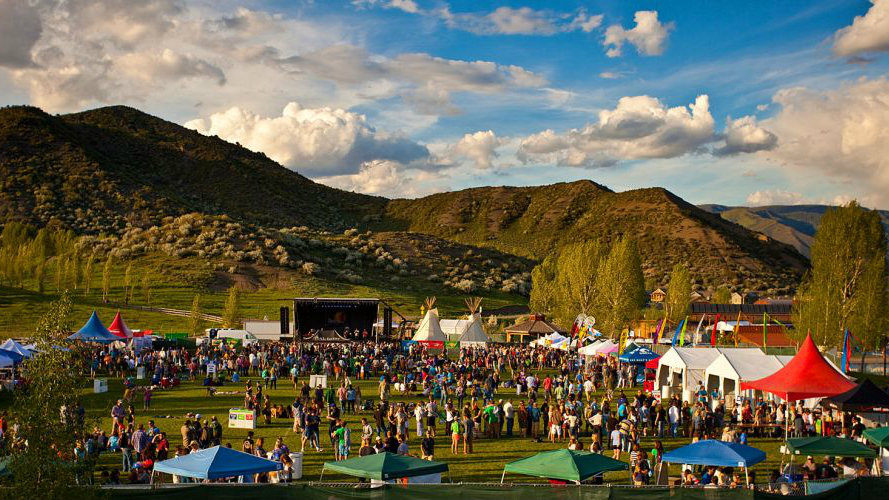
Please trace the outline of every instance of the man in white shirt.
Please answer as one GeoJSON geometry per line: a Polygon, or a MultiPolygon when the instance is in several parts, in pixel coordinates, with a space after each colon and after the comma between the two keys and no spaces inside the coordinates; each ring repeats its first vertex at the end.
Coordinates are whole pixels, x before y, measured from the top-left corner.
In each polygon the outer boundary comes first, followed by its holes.
{"type": "Polygon", "coordinates": [[[668,411],[668,416],[671,428],[671,433],[674,438],[678,436],[678,428],[680,421],[680,411],[677,405],[673,404],[675,405],[671,405],[668,411]]]}
{"type": "Polygon", "coordinates": [[[416,432],[418,438],[422,438],[424,435],[424,421],[426,416],[426,412],[424,404],[417,404],[414,411],[415,416],[417,424],[416,432]]]}
{"type": "Polygon", "coordinates": [[[513,425],[514,427],[515,410],[511,400],[508,400],[503,406],[504,417],[506,420],[506,437],[512,437],[513,425]]]}

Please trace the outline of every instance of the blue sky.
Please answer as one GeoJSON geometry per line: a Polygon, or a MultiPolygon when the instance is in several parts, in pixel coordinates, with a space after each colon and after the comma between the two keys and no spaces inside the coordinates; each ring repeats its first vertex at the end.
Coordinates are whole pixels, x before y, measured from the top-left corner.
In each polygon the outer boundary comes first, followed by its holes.
{"type": "Polygon", "coordinates": [[[863,201],[865,205],[889,208],[889,103],[886,56],[889,49],[889,0],[741,2],[667,1],[575,2],[509,2],[397,0],[232,2],[171,0],[70,2],[0,2],[0,104],[34,104],[54,113],[122,103],[266,153],[282,164],[321,182],[351,190],[390,196],[412,196],[482,185],[531,185],[589,178],[617,190],[660,185],[695,203],[755,204],[863,201]]]}

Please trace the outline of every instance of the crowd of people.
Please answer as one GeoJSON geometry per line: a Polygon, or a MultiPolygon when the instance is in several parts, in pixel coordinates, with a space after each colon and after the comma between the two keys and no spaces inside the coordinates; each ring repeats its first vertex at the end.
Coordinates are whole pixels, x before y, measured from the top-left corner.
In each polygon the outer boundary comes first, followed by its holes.
{"type": "MultiPolygon", "coordinates": [[[[278,419],[292,420],[292,430],[300,452],[328,450],[335,461],[384,451],[432,460],[436,458],[436,439],[450,444],[447,455],[471,455],[478,439],[526,438],[629,460],[634,484],[643,485],[653,482],[664,452],[662,440],[676,438],[691,440],[715,439],[746,444],[749,437],[778,434],[786,425],[792,435],[841,435],[859,438],[864,427],[849,414],[816,410],[765,400],[727,400],[700,385],[692,402],[682,400],[676,395],[664,401],[636,385],[643,374],[641,366],[619,363],[615,357],[583,358],[571,352],[530,346],[500,345],[461,349],[450,357],[415,343],[406,348],[401,343],[360,341],[349,343],[274,343],[245,346],[222,343],[200,345],[196,350],[165,348],[137,352],[97,347],[91,359],[90,371],[125,378],[125,397],[111,409],[112,429],[97,429],[85,439],[78,453],[89,455],[108,451],[121,453],[121,469],[133,483],[146,481],[155,461],[223,443],[223,427],[216,417],[189,416],[181,428],[181,443],[171,443],[153,420],[138,421],[133,402],[141,398],[145,410],[151,407],[152,389],[135,385],[134,373],[141,366],[155,387],[175,387],[182,379],[202,381],[212,398],[221,385],[243,386],[243,408],[254,411],[264,425],[278,419]],[[270,394],[282,379],[293,389],[293,400],[273,402],[270,394]],[[374,394],[362,394],[360,381],[374,381],[374,394]],[[326,375],[326,384],[310,386],[310,375],[326,375]]],[[[738,473],[731,469],[684,470],[679,481],[685,485],[740,486],[738,473]]],[[[279,480],[287,480],[292,461],[289,449],[279,437],[269,452],[263,439],[251,436],[240,445],[243,451],[281,461],[284,469],[279,480]]],[[[811,478],[827,477],[827,467],[811,467],[811,478]]],[[[862,462],[854,469],[856,474],[867,474],[868,466],[862,462]]],[[[240,480],[269,481],[268,474],[240,480]]],[[[108,482],[119,480],[119,474],[112,470],[108,482]]]]}

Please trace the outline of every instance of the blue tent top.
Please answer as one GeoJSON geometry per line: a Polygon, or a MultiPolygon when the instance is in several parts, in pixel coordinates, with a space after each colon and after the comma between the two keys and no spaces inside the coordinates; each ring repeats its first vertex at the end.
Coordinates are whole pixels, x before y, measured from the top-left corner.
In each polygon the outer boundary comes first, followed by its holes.
{"type": "Polygon", "coordinates": [[[90,342],[108,343],[120,340],[120,338],[112,334],[102,323],[94,310],[89,319],[83,327],[74,334],[68,337],[69,340],[80,340],[90,342]]]}
{"type": "Polygon", "coordinates": [[[0,368],[5,368],[12,367],[16,363],[22,359],[20,358],[15,358],[13,353],[4,350],[0,350],[0,368]]]}
{"type": "Polygon", "coordinates": [[[158,462],[154,466],[155,471],[193,478],[208,479],[214,479],[231,477],[275,471],[283,468],[281,463],[220,446],[216,446],[198,451],[189,454],[158,462]]]}
{"type": "Polygon", "coordinates": [[[715,440],[704,440],[664,453],[663,458],[664,462],[685,464],[742,467],[749,467],[766,460],[765,452],[752,447],[735,443],[724,442],[715,440]]]}
{"type": "Polygon", "coordinates": [[[14,340],[12,339],[8,339],[0,346],[0,350],[5,351],[9,353],[14,354],[18,356],[20,360],[24,358],[30,358],[33,354],[32,352],[14,340]]]}
{"type": "Polygon", "coordinates": [[[627,363],[644,363],[661,356],[644,347],[638,347],[635,349],[619,356],[619,361],[627,363]]]}

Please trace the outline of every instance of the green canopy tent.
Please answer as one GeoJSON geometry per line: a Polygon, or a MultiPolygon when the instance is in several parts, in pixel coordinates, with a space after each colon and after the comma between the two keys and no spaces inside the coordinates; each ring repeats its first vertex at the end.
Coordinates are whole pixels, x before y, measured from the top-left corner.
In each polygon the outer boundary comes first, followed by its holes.
{"type": "Polygon", "coordinates": [[[880,427],[878,428],[868,429],[864,431],[863,436],[871,443],[882,448],[889,448],[889,427],[880,427]]]}
{"type": "Polygon", "coordinates": [[[504,468],[501,485],[507,472],[549,479],[579,482],[607,471],[629,470],[629,464],[595,453],[563,449],[546,452],[542,452],[530,457],[507,463],[504,468]]]}
{"type": "Polygon", "coordinates": [[[786,448],[791,454],[800,455],[820,455],[846,457],[865,458],[872,458],[876,457],[876,452],[864,444],[850,439],[834,437],[816,436],[812,437],[792,438],[787,440],[786,448]]]}
{"type": "Polygon", "coordinates": [[[387,452],[363,456],[340,461],[325,462],[322,468],[321,478],[323,478],[324,471],[328,470],[360,478],[384,481],[395,479],[420,476],[438,473],[448,472],[449,469],[447,463],[419,459],[414,457],[394,454],[387,452]]]}

